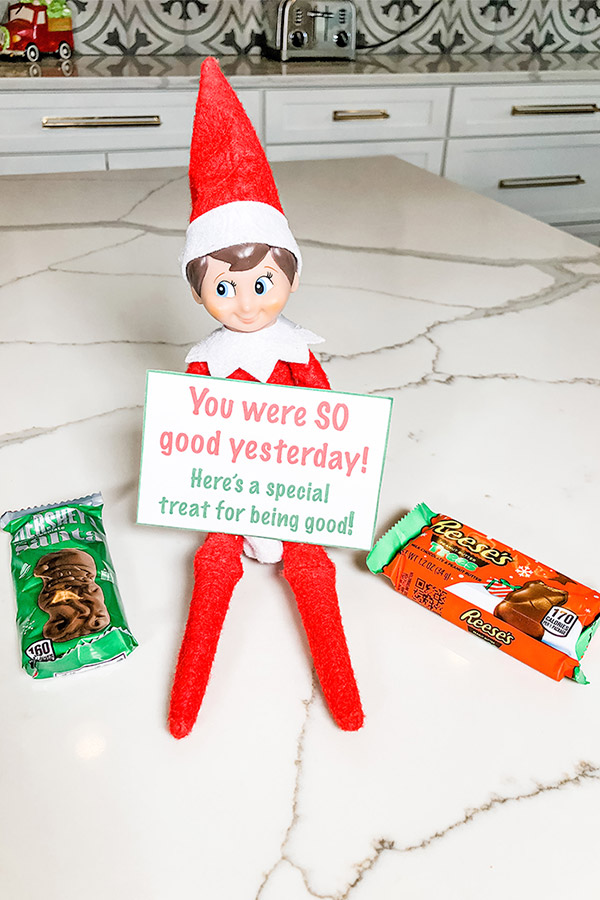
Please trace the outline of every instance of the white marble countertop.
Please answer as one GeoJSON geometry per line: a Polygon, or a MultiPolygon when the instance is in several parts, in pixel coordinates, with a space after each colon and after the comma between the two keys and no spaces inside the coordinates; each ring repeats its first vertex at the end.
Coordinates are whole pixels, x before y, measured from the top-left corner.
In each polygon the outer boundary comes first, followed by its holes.
{"type": "MultiPolygon", "coordinates": [[[[212,329],[211,319],[194,304],[176,268],[189,201],[183,169],[0,179],[3,215],[0,302],[2,306],[2,511],[104,491],[107,531],[128,618],[141,646],[126,661],[99,671],[38,684],[21,672],[6,535],[0,535],[0,697],[3,725],[0,759],[0,895],[25,900],[115,900],[207,897],[211,900],[374,900],[395,897],[455,900],[499,900],[533,891],[548,900],[596,892],[595,857],[600,814],[600,637],[584,659],[590,686],[554,682],[424,610],[367,570],[363,552],[332,550],[345,626],[366,713],[366,726],[354,735],[337,730],[324,705],[296,612],[278,569],[245,560],[245,574],[234,594],[203,708],[191,737],[176,743],[164,724],[172,674],[188,605],[193,554],[200,539],[192,532],[137,526],[135,515],[145,373],[148,368],[181,369],[187,348],[212,329]]],[[[421,499],[589,584],[600,585],[595,539],[599,502],[600,254],[596,248],[397,160],[381,159],[276,164],[283,203],[305,256],[303,283],[288,307],[289,317],[327,337],[321,356],[334,388],[392,396],[395,404],[377,533],[421,499]]]]}
{"type": "MultiPolygon", "coordinates": [[[[355,61],[296,61],[284,63],[256,56],[225,56],[219,59],[222,69],[235,88],[271,88],[397,86],[447,84],[510,83],[557,83],[575,81],[600,81],[600,55],[595,53],[548,54],[456,54],[359,54],[355,61]]],[[[142,90],[197,88],[202,56],[107,56],[79,56],[65,62],[46,56],[38,63],[31,64],[18,60],[0,60],[0,91],[93,90],[135,89],[142,90]]]]}

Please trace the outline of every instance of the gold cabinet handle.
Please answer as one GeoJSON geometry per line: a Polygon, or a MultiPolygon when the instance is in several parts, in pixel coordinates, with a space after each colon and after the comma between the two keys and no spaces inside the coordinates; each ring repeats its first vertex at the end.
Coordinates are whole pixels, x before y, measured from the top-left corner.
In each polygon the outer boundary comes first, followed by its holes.
{"type": "Polygon", "coordinates": [[[42,117],[42,128],[91,128],[114,127],[132,127],[161,126],[160,116],[156,115],[116,116],[46,117],[42,117]]]}
{"type": "Polygon", "coordinates": [[[512,116],[551,115],[593,114],[600,111],[600,108],[594,103],[576,103],[574,104],[560,104],[538,105],[513,106],[511,112],[512,116]]]}
{"type": "Polygon", "coordinates": [[[585,184],[585,180],[578,174],[577,175],[551,176],[544,176],[524,178],[508,178],[499,180],[498,184],[498,188],[503,189],[511,189],[541,187],[568,186],[585,184]]]}
{"type": "Polygon", "coordinates": [[[385,110],[335,110],[332,115],[333,121],[371,120],[381,120],[390,118],[390,114],[385,110]]]}

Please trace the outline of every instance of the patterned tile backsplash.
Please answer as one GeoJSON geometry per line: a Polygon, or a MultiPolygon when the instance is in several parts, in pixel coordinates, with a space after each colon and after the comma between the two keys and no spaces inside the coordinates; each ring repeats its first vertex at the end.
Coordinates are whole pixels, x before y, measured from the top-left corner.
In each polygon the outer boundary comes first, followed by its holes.
{"type": "MultiPolygon", "coordinates": [[[[374,0],[356,0],[359,52],[431,54],[598,52],[600,48],[600,0],[391,0],[385,3],[374,0]]],[[[260,53],[263,39],[263,21],[265,6],[275,0],[138,0],[68,0],[73,16],[75,47],[80,54],[132,56],[151,55],[243,55],[260,53]]],[[[0,13],[3,19],[8,2],[0,0],[0,13]]]]}

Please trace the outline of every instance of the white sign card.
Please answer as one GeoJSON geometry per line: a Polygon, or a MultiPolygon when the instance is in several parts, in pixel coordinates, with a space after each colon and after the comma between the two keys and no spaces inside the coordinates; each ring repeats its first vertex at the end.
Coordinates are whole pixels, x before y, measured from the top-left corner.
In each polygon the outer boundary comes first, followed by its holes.
{"type": "Polygon", "coordinates": [[[137,522],[144,524],[272,538],[287,541],[362,549],[372,547],[393,400],[389,398],[149,370],[147,378],[137,522]]]}

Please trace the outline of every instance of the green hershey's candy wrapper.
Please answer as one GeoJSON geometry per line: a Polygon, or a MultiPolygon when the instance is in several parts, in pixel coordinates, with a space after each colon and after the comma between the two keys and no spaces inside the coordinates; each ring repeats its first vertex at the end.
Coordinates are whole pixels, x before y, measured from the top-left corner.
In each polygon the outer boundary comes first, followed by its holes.
{"type": "Polygon", "coordinates": [[[97,493],[75,500],[6,513],[0,519],[0,527],[12,535],[12,573],[17,598],[17,623],[21,641],[23,669],[33,677],[47,678],[122,659],[138,646],[125,618],[102,522],[103,497],[97,493]]]}

